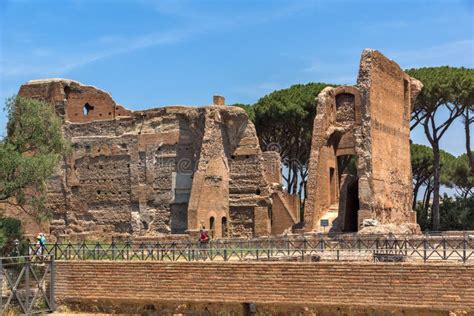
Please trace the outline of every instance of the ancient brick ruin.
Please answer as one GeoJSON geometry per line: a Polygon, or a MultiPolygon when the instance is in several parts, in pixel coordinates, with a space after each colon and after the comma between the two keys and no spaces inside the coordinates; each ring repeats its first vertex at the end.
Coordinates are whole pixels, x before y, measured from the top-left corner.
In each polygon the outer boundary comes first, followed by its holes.
{"type": "Polygon", "coordinates": [[[378,51],[367,49],[362,53],[357,86],[326,87],[317,97],[317,115],[314,122],[308,181],[308,198],[305,208],[305,230],[323,230],[320,219],[328,219],[330,231],[353,232],[361,228],[365,220],[374,220],[380,225],[376,231],[382,232],[381,227],[387,228],[387,232],[395,230],[417,231],[416,214],[411,208],[412,194],[412,180],[409,137],[410,129],[410,116],[414,100],[422,88],[422,83],[404,73],[396,63],[388,59],[378,51]],[[351,160],[357,170],[351,172],[350,167],[351,160]]]}
{"type": "MultiPolygon", "coordinates": [[[[48,199],[53,215],[50,228],[50,234],[83,237],[194,235],[202,226],[210,230],[215,238],[277,235],[290,231],[300,220],[300,200],[281,189],[281,164],[278,152],[261,152],[254,126],[241,108],[224,105],[224,97],[216,96],[209,107],[172,106],[140,111],[131,111],[117,104],[107,92],[65,79],[31,80],[20,88],[19,95],[46,100],[52,103],[63,120],[64,135],[72,142],[73,151],[63,162],[49,186],[48,199]]],[[[327,219],[330,227],[324,230],[347,232],[358,231],[366,219],[376,220],[382,225],[406,226],[416,231],[415,213],[411,210],[412,186],[409,139],[409,123],[412,104],[423,85],[402,71],[398,65],[375,50],[365,50],[362,55],[357,86],[326,87],[317,97],[317,114],[314,123],[304,220],[299,226],[305,231],[321,231],[320,220],[327,219]]]]}
{"type": "MultiPolygon", "coordinates": [[[[64,160],[59,173],[50,183],[48,197],[49,204],[53,214],[50,231],[55,235],[83,236],[140,235],[161,236],[171,234],[191,234],[203,227],[210,229],[214,237],[230,236],[237,237],[270,235],[271,181],[279,181],[280,163],[278,153],[262,155],[253,125],[248,119],[245,111],[237,107],[225,106],[223,97],[214,97],[213,105],[204,107],[172,106],[142,111],[130,111],[115,103],[109,94],[94,87],[86,86],[72,80],[50,79],[31,81],[21,87],[19,95],[47,100],[55,106],[56,111],[63,119],[64,134],[72,143],[73,153],[64,160]]],[[[286,228],[290,228],[299,219],[293,217],[293,222],[286,223],[286,228]]],[[[276,212],[289,212],[284,209],[276,212]]]]}

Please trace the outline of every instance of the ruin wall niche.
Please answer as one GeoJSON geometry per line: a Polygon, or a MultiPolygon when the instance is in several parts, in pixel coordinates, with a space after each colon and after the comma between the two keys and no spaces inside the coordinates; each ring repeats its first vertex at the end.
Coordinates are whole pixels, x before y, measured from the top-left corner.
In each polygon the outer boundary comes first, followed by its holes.
{"type": "Polygon", "coordinates": [[[281,158],[279,153],[275,151],[266,151],[262,153],[263,165],[265,177],[268,183],[273,185],[276,184],[281,185],[282,181],[281,166],[281,158]]]}
{"type": "Polygon", "coordinates": [[[359,168],[362,174],[359,184],[361,215],[359,221],[369,217],[376,218],[381,224],[389,224],[416,223],[415,213],[411,210],[412,194],[412,180],[409,137],[410,129],[409,124],[412,105],[412,99],[420,91],[411,91],[414,80],[404,73],[396,63],[388,59],[378,51],[367,49],[362,53],[358,82],[358,86],[364,98],[362,113],[363,125],[358,136],[359,168]]]}

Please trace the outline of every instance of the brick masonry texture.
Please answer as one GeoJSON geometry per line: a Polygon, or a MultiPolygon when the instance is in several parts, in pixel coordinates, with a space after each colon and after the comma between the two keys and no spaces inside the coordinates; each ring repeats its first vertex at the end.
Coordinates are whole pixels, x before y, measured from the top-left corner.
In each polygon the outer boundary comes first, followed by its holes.
{"type": "Polygon", "coordinates": [[[162,302],[192,302],[237,303],[253,302],[257,304],[293,304],[309,305],[368,306],[382,309],[389,308],[426,309],[434,311],[443,311],[462,310],[474,313],[474,265],[448,264],[333,263],[255,262],[138,262],[108,262],[104,261],[70,262],[57,261],[56,291],[57,299],[63,303],[111,302],[115,303],[158,304],[162,302]]]}

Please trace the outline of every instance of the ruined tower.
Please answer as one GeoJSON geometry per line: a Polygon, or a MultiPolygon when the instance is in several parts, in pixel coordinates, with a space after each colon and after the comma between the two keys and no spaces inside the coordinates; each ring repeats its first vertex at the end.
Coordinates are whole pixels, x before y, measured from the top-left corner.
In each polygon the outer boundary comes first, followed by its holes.
{"type": "Polygon", "coordinates": [[[408,230],[416,230],[416,213],[411,209],[412,193],[412,180],[409,139],[411,110],[415,99],[423,86],[420,82],[404,73],[396,63],[388,59],[376,50],[367,49],[362,52],[357,86],[326,87],[317,97],[317,114],[314,123],[307,190],[308,198],[305,207],[305,231],[323,231],[321,224],[329,224],[330,231],[343,232],[354,232],[362,228],[364,220],[371,219],[378,223],[380,229],[394,223],[400,228],[408,230]]]}

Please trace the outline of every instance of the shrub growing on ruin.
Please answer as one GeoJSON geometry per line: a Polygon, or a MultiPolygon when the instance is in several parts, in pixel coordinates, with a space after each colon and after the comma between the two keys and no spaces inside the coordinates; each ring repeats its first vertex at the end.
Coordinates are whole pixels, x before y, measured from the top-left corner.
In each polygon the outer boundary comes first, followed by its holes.
{"type": "Polygon", "coordinates": [[[47,181],[53,174],[63,154],[67,152],[69,147],[62,134],[60,118],[56,115],[52,106],[48,102],[19,97],[15,97],[7,100],[5,109],[8,115],[7,134],[5,138],[0,141],[0,201],[14,205],[35,216],[43,216],[48,214],[45,206],[47,181]]]}

